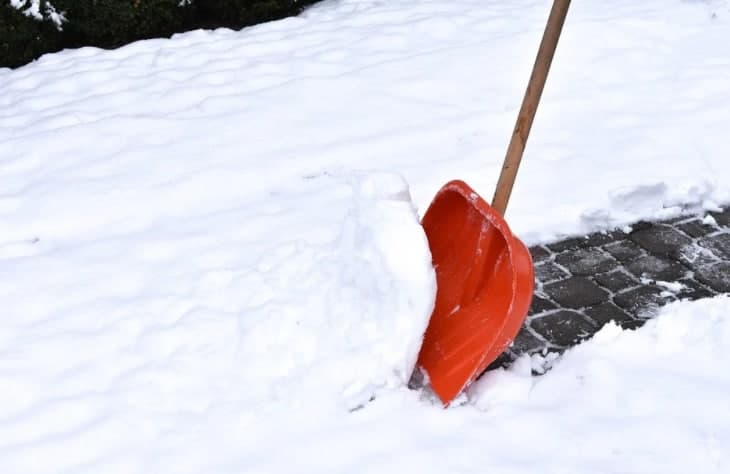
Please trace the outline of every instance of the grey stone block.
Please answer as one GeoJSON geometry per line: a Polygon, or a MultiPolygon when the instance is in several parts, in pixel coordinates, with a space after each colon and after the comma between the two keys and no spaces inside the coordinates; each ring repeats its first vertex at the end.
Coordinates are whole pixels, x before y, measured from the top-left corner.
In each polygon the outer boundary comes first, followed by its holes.
{"type": "Polygon", "coordinates": [[[599,328],[611,321],[614,321],[622,327],[625,327],[625,324],[632,324],[635,320],[626,312],[611,302],[602,303],[602,304],[585,309],[584,312],[590,319],[594,321],[599,328]]]}
{"type": "Polygon", "coordinates": [[[555,258],[555,262],[568,269],[568,271],[577,276],[586,276],[608,271],[617,267],[619,263],[612,256],[596,246],[591,248],[579,249],[558,254],[555,258]]]}
{"type": "Polygon", "coordinates": [[[618,294],[614,296],[614,303],[631,314],[637,314],[640,309],[644,309],[651,306],[660,306],[676,298],[672,296],[665,296],[666,290],[660,288],[652,285],[644,285],[618,294]]]}
{"type": "Polygon", "coordinates": [[[697,219],[692,221],[679,224],[676,227],[690,236],[695,238],[704,236],[719,229],[713,225],[705,224],[699,219],[697,219]]]}
{"type": "Polygon", "coordinates": [[[546,283],[565,278],[569,276],[567,272],[551,262],[543,262],[535,266],[535,276],[539,282],[546,283]]]}
{"type": "Polygon", "coordinates": [[[620,324],[623,329],[626,330],[632,330],[637,329],[644,325],[646,321],[646,319],[635,319],[631,320],[628,320],[620,324]]]}
{"type": "Polygon", "coordinates": [[[693,243],[682,248],[678,257],[678,260],[689,268],[693,268],[704,265],[717,262],[721,259],[709,248],[698,243],[693,243]]]}
{"type": "Polygon", "coordinates": [[[594,277],[595,281],[612,292],[617,292],[631,288],[640,284],[638,280],[626,272],[622,269],[618,269],[610,272],[599,274],[594,277]]]}
{"type": "Polygon", "coordinates": [[[630,239],[654,255],[677,258],[681,248],[691,243],[691,239],[675,229],[667,225],[652,225],[641,230],[635,231],[630,234],[630,239]]]}
{"type": "Polygon", "coordinates": [[[730,292],[730,261],[724,261],[703,266],[697,269],[695,274],[697,279],[701,282],[707,285],[718,292],[725,293],[730,292]]]}
{"type": "Polygon", "coordinates": [[[569,250],[574,250],[582,248],[586,248],[608,244],[608,243],[622,239],[627,235],[620,230],[616,230],[608,232],[598,232],[589,234],[585,236],[575,237],[566,239],[546,245],[550,250],[557,253],[569,250]]]}
{"type": "Polygon", "coordinates": [[[549,310],[556,309],[557,305],[549,300],[539,295],[534,295],[529,312],[529,314],[538,314],[549,310]]]}
{"type": "Polygon", "coordinates": [[[582,248],[585,244],[585,237],[575,237],[566,239],[553,243],[547,244],[547,247],[553,252],[559,253],[560,252],[582,248]]]}
{"type": "Polygon", "coordinates": [[[688,278],[677,281],[685,287],[681,291],[676,294],[679,299],[684,299],[695,300],[701,298],[710,297],[716,294],[713,290],[705,286],[699,282],[693,279],[688,278]]]}
{"type": "Polygon", "coordinates": [[[718,212],[712,212],[710,213],[719,225],[725,227],[730,227],[730,205],[724,211],[718,212]]]}
{"type": "Polygon", "coordinates": [[[725,260],[730,260],[730,233],[724,233],[711,236],[708,236],[698,240],[698,244],[703,247],[711,250],[718,257],[725,260]]]}
{"type": "Polygon", "coordinates": [[[510,348],[512,352],[518,355],[525,353],[534,352],[547,346],[546,342],[533,334],[526,326],[523,326],[513,342],[510,348]]]}
{"type": "Polygon", "coordinates": [[[624,239],[605,246],[604,249],[616,259],[622,262],[627,262],[643,256],[645,253],[641,248],[632,241],[624,239]]]}
{"type": "Polygon", "coordinates": [[[532,258],[534,263],[538,263],[546,260],[550,258],[551,254],[552,253],[543,246],[534,246],[529,249],[532,258]]]}
{"type": "Polygon", "coordinates": [[[672,281],[684,277],[688,270],[686,267],[675,261],[665,258],[652,255],[644,255],[626,265],[627,270],[638,278],[647,278],[655,280],[672,281]]]}
{"type": "Polygon", "coordinates": [[[570,346],[593,335],[598,327],[579,312],[567,310],[562,310],[557,312],[553,313],[531,320],[529,324],[532,329],[546,340],[555,345],[565,347],[570,346]]]}
{"type": "Polygon", "coordinates": [[[543,289],[551,298],[563,307],[579,309],[588,306],[592,306],[608,300],[610,294],[588,279],[583,277],[572,277],[545,285],[543,289]]]}

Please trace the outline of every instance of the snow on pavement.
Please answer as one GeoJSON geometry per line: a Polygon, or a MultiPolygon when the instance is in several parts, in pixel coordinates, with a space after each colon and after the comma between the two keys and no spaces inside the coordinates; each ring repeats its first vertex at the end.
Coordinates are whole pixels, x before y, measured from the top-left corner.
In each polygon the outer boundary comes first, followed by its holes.
{"type": "MultiPolygon", "coordinates": [[[[549,2],[409,1],[340,0],[326,2],[297,17],[242,30],[198,31],[106,51],[90,48],[52,54],[18,70],[0,69],[0,350],[0,467],[2,473],[65,472],[380,472],[648,472],[727,472],[728,420],[722,409],[727,388],[728,298],[673,305],[647,327],[631,333],[609,327],[561,361],[542,379],[528,377],[531,360],[485,376],[464,404],[444,411],[426,394],[404,388],[433,301],[433,274],[418,217],[439,187],[451,178],[463,178],[490,198],[547,12],[549,2]]],[[[514,231],[529,243],[730,202],[727,123],[730,106],[730,59],[724,46],[730,34],[730,7],[727,2],[574,2],[507,215],[514,231]]]]}

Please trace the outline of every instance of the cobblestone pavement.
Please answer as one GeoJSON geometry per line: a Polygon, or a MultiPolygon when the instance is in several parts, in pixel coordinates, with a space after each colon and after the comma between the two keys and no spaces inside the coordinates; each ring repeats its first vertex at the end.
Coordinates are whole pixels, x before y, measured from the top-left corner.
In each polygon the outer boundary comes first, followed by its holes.
{"type": "Polygon", "coordinates": [[[519,355],[562,351],[590,337],[611,319],[626,329],[639,327],[664,304],[680,299],[696,299],[730,292],[730,206],[723,211],[711,213],[707,217],[686,216],[664,221],[635,223],[629,229],[588,235],[530,248],[535,263],[536,290],[529,315],[513,346],[494,363],[492,367],[507,365],[519,355]]]}

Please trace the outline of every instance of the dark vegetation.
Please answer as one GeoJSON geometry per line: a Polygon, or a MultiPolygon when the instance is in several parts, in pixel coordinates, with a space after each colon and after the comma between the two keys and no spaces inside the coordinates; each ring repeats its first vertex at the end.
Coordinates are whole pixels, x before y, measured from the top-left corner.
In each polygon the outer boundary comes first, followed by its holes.
{"type": "Polygon", "coordinates": [[[320,0],[164,0],[49,0],[41,0],[42,20],[29,17],[10,5],[8,0],[0,0],[0,67],[16,67],[26,64],[46,53],[85,46],[94,46],[104,48],[115,48],[137,40],[153,38],[168,37],[172,34],[201,28],[210,29],[221,27],[235,29],[298,14],[307,6],[320,0]],[[59,29],[51,19],[52,10],[64,13],[66,20],[59,29]]]}

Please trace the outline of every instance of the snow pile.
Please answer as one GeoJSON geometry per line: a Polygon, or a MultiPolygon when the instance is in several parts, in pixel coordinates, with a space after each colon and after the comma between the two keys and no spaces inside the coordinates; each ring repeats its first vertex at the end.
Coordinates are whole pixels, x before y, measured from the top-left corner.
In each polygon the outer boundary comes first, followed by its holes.
{"type": "MultiPolygon", "coordinates": [[[[262,389],[263,400],[292,396],[296,398],[317,397],[322,404],[327,393],[338,395],[349,409],[369,401],[381,388],[405,386],[413,370],[435,297],[435,277],[425,236],[411,203],[407,187],[399,176],[380,173],[353,177],[353,195],[335,242],[319,246],[312,246],[300,241],[281,246],[258,260],[254,272],[245,277],[249,298],[248,309],[240,319],[240,367],[245,386],[262,389]]],[[[323,212],[335,212],[329,205],[323,212]]]]}
{"type": "MultiPolygon", "coordinates": [[[[530,359],[525,357],[509,371],[497,370],[480,379],[470,390],[471,403],[497,423],[490,428],[499,431],[511,423],[510,432],[518,432],[521,444],[538,448],[526,460],[550,454],[540,472],[684,472],[723,473],[730,467],[725,447],[730,446],[730,412],[727,408],[727,392],[730,385],[730,373],[726,370],[730,360],[730,295],[709,299],[674,303],[660,310],[659,316],[636,331],[623,331],[613,323],[606,326],[590,340],[568,351],[544,377],[530,377],[530,359]]],[[[492,446],[489,450],[497,452],[501,446],[492,446]]]]}
{"type": "MultiPolygon", "coordinates": [[[[39,452],[58,457],[64,466],[90,462],[125,446],[133,456],[142,441],[156,442],[173,426],[184,431],[188,416],[203,416],[215,407],[232,404],[240,410],[295,410],[346,413],[384,392],[405,386],[410,376],[433,305],[436,284],[427,243],[403,179],[393,174],[358,172],[341,177],[323,176],[306,179],[294,197],[264,200],[250,212],[227,211],[160,224],[148,230],[120,234],[113,227],[89,240],[59,240],[50,230],[34,239],[4,244],[0,292],[5,308],[0,329],[0,421],[1,472],[36,472],[39,452]]],[[[64,205],[79,210],[85,204],[66,200],[64,205]]],[[[79,221],[93,221],[96,217],[88,214],[79,221]]]]}
{"type": "Polygon", "coordinates": [[[249,407],[230,402],[212,405],[204,413],[162,417],[144,426],[148,430],[161,423],[170,429],[126,458],[118,454],[90,466],[89,472],[116,468],[125,472],[173,471],[178,472],[203,472],[322,473],[393,473],[496,472],[508,474],[543,472],[550,474],[644,472],[725,474],[730,466],[725,448],[730,444],[730,413],[727,409],[730,355],[726,349],[730,340],[730,297],[676,303],[664,308],[655,320],[635,331],[622,331],[610,324],[597,337],[566,353],[544,377],[529,376],[530,360],[524,358],[513,370],[492,372],[480,380],[463,403],[445,410],[423,393],[407,390],[388,391],[360,410],[345,414],[323,413],[312,399],[298,409],[279,404],[249,407]]]}

